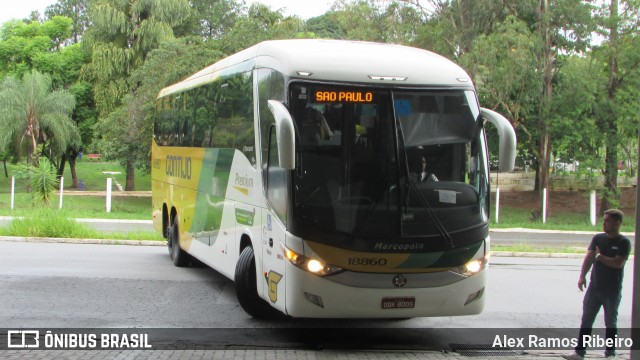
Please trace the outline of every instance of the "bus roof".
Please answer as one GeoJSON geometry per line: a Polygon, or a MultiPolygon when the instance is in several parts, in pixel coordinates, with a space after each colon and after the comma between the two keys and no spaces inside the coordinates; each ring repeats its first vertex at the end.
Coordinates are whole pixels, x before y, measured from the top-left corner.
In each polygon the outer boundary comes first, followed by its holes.
{"type": "Polygon", "coordinates": [[[181,82],[161,90],[160,96],[194,87],[212,80],[217,72],[231,66],[253,61],[251,66],[257,68],[270,68],[278,71],[289,77],[309,80],[384,85],[451,87],[472,87],[470,77],[461,67],[444,57],[426,50],[398,45],[355,41],[307,39],[265,41],[228,57],[192,75],[181,82]]]}

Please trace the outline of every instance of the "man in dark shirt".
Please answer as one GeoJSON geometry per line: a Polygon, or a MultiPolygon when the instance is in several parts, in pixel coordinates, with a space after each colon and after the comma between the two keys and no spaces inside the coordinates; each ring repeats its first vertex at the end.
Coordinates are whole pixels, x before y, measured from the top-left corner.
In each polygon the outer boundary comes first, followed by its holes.
{"type": "MultiPolygon", "coordinates": [[[[618,308],[620,304],[624,266],[630,254],[631,244],[628,238],[619,233],[623,218],[623,213],[616,209],[606,210],[603,219],[603,232],[594,236],[589,246],[583,262],[577,288],[582,292],[587,283],[586,276],[592,267],[590,283],[585,294],[583,302],[583,312],[577,347],[575,348],[575,352],[570,355],[562,356],[566,359],[575,360],[583,359],[586,353],[586,348],[583,341],[585,336],[590,336],[595,319],[601,307],[604,309],[604,313],[606,329],[606,338],[614,340],[617,333],[617,320],[618,308]]],[[[615,346],[605,348],[605,357],[615,359],[615,346]]]]}

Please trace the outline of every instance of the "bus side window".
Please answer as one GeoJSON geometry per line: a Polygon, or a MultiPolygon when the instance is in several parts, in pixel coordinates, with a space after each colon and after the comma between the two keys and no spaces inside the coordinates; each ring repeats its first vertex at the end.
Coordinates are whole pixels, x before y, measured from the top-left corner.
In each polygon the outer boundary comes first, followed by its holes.
{"type": "Polygon", "coordinates": [[[270,126],[269,131],[269,145],[268,152],[267,175],[267,198],[275,212],[281,221],[286,225],[286,193],[286,170],[279,166],[277,141],[275,131],[275,124],[270,126]]]}

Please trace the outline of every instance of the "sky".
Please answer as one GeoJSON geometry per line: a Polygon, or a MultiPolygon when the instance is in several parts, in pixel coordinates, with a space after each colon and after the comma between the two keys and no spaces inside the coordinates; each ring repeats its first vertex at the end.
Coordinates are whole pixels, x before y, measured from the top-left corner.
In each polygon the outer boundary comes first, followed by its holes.
{"type": "Polygon", "coordinates": [[[3,0],[3,8],[0,14],[0,24],[12,19],[22,19],[27,18],[32,11],[37,10],[43,15],[46,7],[56,2],[56,0],[3,0]]]}
{"type": "MultiPolygon", "coordinates": [[[[334,1],[332,0],[259,0],[257,1],[270,6],[273,10],[284,9],[285,15],[297,15],[305,19],[320,15],[326,12],[334,1]]],[[[3,8],[0,12],[0,24],[14,18],[19,19],[27,18],[32,11],[37,10],[43,15],[46,7],[56,2],[56,0],[2,0],[3,4],[3,8]]],[[[247,0],[248,4],[256,2],[256,0],[247,0]]]]}

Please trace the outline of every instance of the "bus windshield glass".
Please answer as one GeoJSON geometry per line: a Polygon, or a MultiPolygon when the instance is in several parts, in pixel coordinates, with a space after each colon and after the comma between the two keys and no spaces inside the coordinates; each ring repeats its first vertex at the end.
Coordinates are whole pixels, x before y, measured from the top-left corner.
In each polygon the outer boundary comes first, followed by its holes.
{"type": "Polygon", "coordinates": [[[318,234],[336,234],[335,239],[392,239],[421,238],[426,241],[448,238],[450,234],[486,225],[488,218],[488,173],[483,132],[477,121],[480,112],[473,91],[392,90],[303,83],[290,85],[290,108],[297,130],[297,163],[293,178],[293,221],[301,236],[318,241],[318,234]]]}

